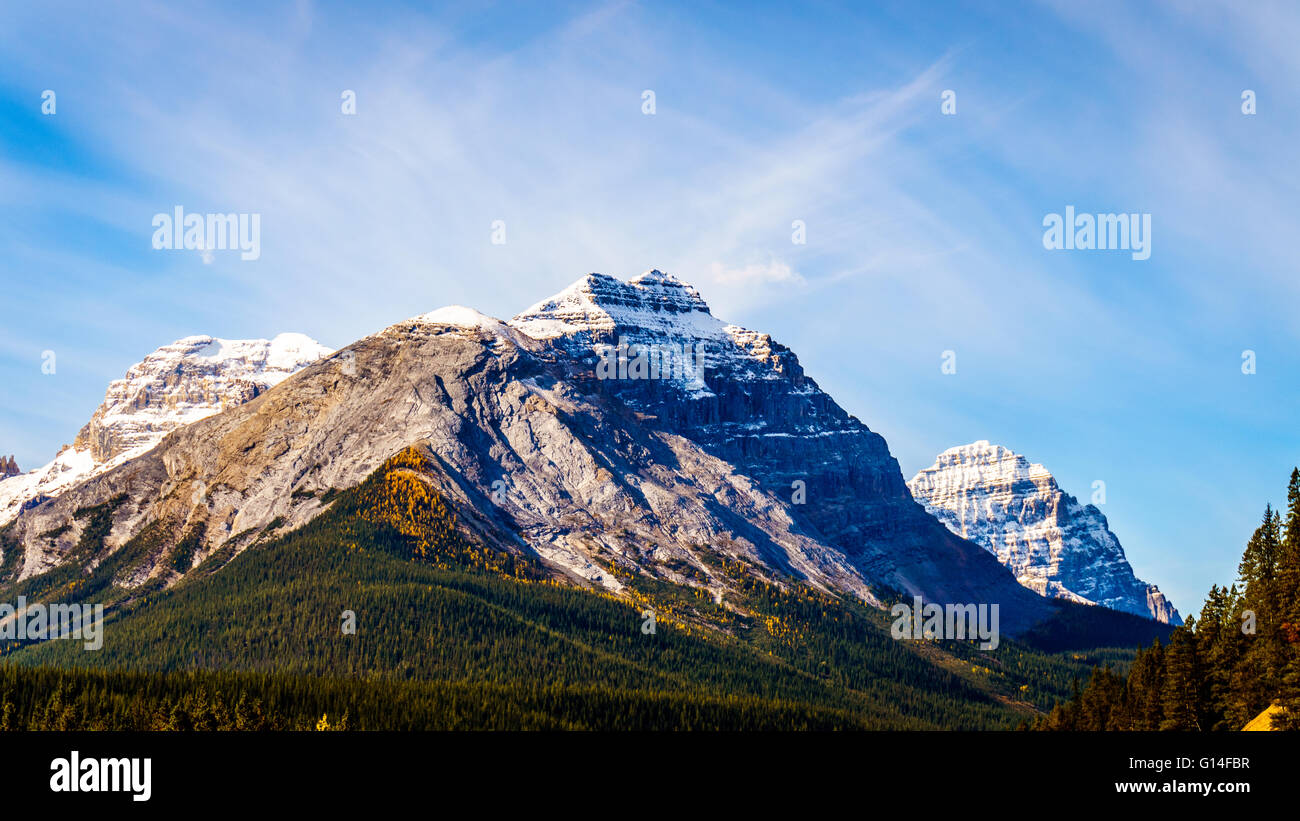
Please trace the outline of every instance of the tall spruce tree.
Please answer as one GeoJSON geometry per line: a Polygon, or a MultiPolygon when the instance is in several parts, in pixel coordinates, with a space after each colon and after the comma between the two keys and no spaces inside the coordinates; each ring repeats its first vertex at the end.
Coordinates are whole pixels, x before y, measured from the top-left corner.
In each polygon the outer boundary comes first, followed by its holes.
{"type": "Polygon", "coordinates": [[[1206,703],[1203,711],[1210,729],[1227,729],[1228,722],[1226,707],[1232,667],[1236,664],[1236,645],[1231,634],[1239,631],[1237,621],[1231,609],[1229,590],[1213,585],[1208,595],[1197,624],[1197,647],[1205,672],[1205,691],[1206,703]]]}
{"type": "Polygon", "coordinates": [[[1157,638],[1150,649],[1139,651],[1131,667],[1126,686],[1126,700],[1128,720],[1126,729],[1141,731],[1159,730],[1163,717],[1164,649],[1157,638]]]}
{"type": "Polygon", "coordinates": [[[1203,681],[1196,638],[1194,634],[1194,617],[1189,617],[1186,624],[1175,631],[1171,638],[1165,661],[1166,667],[1162,701],[1163,719],[1160,725],[1160,730],[1196,730],[1203,729],[1201,720],[1203,681]]]}
{"type": "Polygon", "coordinates": [[[1287,507],[1278,573],[1278,603],[1280,614],[1278,645],[1281,656],[1281,665],[1278,702],[1285,710],[1276,723],[1287,729],[1300,731],[1300,469],[1293,469],[1289,482],[1287,507]]]}
{"type": "Polygon", "coordinates": [[[1231,676],[1229,699],[1230,714],[1234,723],[1244,723],[1269,706],[1278,696],[1284,662],[1279,614],[1279,591],[1278,576],[1281,553],[1280,516],[1269,504],[1259,527],[1248,542],[1239,567],[1243,593],[1243,613],[1254,622],[1254,632],[1246,634],[1243,652],[1231,676]]]}

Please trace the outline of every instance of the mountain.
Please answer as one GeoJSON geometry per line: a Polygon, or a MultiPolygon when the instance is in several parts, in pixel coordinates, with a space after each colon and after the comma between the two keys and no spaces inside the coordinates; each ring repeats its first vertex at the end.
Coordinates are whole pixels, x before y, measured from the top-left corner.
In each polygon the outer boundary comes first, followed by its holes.
{"type": "MultiPolygon", "coordinates": [[[[456,506],[434,489],[440,468],[430,453],[408,447],[356,486],[330,496],[329,509],[302,527],[245,551],[224,565],[214,556],[168,589],[136,587],[125,601],[114,584],[155,545],[137,537],[85,572],[68,565],[9,587],[4,596],[25,595],[29,601],[66,601],[67,596],[110,603],[102,647],[89,654],[77,642],[3,643],[6,663],[0,667],[0,729],[313,729],[323,714],[354,729],[1009,729],[1070,694],[1071,684],[1107,655],[1050,653],[1008,643],[988,654],[966,642],[917,644],[892,639],[887,615],[850,596],[827,595],[800,584],[766,584],[751,563],[699,551],[712,573],[732,583],[723,600],[641,574],[618,571],[625,595],[555,583],[543,561],[462,538],[456,506]],[[356,617],[356,632],[339,631],[342,607],[356,617]]],[[[90,553],[102,548],[102,531],[81,541],[90,553]]],[[[1100,608],[1081,608],[1102,615],[1133,617],[1100,608]]]]}
{"type": "Polygon", "coordinates": [[[824,554],[841,557],[881,595],[907,594],[948,602],[1001,602],[1014,619],[1040,617],[1039,605],[1008,584],[1003,569],[968,542],[955,537],[911,499],[898,464],[883,438],[843,410],[806,375],[794,353],[767,335],[715,319],[695,287],[654,269],[627,282],[593,273],[517,315],[509,324],[577,365],[583,390],[598,390],[652,420],[656,428],[686,439],[754,481],[769,496],[780,501],[793,526],[824,546],[824,554]],[[637,358],[660,363],[658,379],[652,366],[646,379],[634,377],[637,358]],[[623,379],[601,365],[621,357],[629,362],[623,379]]]}
{"type": "Polygon", "coordinates": [[[171,431],[254,398],[308,364],[332,352],[306,336],[286,332],[270,340],[228,340],[207,336],[190,336],[158,349],[109,385],[104,400],[70,446],[65,446],[52,462],[33,472],[0,481],[0,526],[12,520],[25,507],[53,497],[87,479],[107,471],[153,448],[171,431]]]}
{"type": "Polygon", "coordinates": [[[6,458],[0,458],[0,479],[6,478],[20,474],[21,472],[13,455],[6,458]]]}
{"type": "Polygon", "coordinates": [[[155,447],[21,514],[6,532],[5,567],[22,580],[69,562],[97,561],[129,544],[140,552],[115,580],[124,587],[172,583],[209,558],[223,563],[259,541],[302,526],[327,509],[333,494],[361,483],[394,454],[412,446],[432,460],[422,479],[452,506],[467,538],[495,549],[541,558],[557,576],[624,596],[628,573],[695,588],[719,602],[737,587],[716,562],[744,562],[774,582],[804,581],[814,589],[848,593],[873,605],[906,594],[946,603],[1000,603],[1002,630],[1011,633],[1056,613],[975,544],[955,536],[913,501],[883,439],[837,406],[802,370],[794,354],[768,336],[715,320],[694,288],[654,270],[627,283],[592,274],[506,323],[456,306],[398,323],[306,368],[250,399],[173,431],[155,447]],[[626,379],[608,368],[621,335],[651,348],[660,363],[659,378],[643,378],[634,349],[626,379]],[[704,373],[685,366],[687,344],[704,373]]]}
{"type": "Polygon", "coordinates": [[[1157,587],[1137,579],[1104,515],[1093,505],[1080,505],[1076,498],[1063,492],[1050,472],[1006,448],[983,440],[943,451],[932,466],[917,473],[908,484],[914,498],[956,534],[976,542],[998,558],[1024,586],[1046,596],[1099,605],[1177,625],[1182,618],[1157,587]]]}

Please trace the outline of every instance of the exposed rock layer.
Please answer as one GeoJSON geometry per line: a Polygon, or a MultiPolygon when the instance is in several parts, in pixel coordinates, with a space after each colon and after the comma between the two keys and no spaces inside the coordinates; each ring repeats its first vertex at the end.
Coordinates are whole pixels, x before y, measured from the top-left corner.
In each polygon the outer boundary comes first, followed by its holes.
{"type": "Polygon", "coordinates": [[[1041,594],[1100,605],[1174,624],[1182,623],[1177,612],[1156,586],[1137,579],[1106,519],[1095,505],[1083,505],[1061,490],[1051,473],[1008,449],[982,441],[945,450],[931,467],[922,470],[908,483],[914,497],[954,533],[977,543],[995,555],[1023,585],[1041,594]]]}
{"type": "Polygon", "coordinates": [[[37,504],[152,449],[171,431],[250,400],[331,351],[302,334],[282,334],[271,340],[226,340],[208,336],[191,336],[163,346],[129,369],[124,377],[109,384],[104,400],[70,446],[65,446],[52,462],[32,472],[0,483],[0,526],[14,518],[23,507],[37,504]]]}

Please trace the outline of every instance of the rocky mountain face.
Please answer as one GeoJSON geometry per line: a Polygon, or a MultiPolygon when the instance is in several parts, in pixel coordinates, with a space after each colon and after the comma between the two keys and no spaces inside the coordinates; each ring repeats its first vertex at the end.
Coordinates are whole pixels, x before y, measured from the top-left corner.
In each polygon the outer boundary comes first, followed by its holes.
{"type": "Polygon", "coordinates": [[[1050,615],[1050,604],[1022,586],[986,550],[953,534],[913,500],[882,438],[842,410],[804,374],[794,354],[767,336],[716,320],[693,287],[652,271],[628,283],[594,274],[505,323],[465,308],[451,307],[398,323],[304,369],[244,402],[174,430],[155,447],[21,514],[3,536],[21,554],[18,575],[28,577],[65,561],[89,524],[75,512],[106,503],[113,512],[105,550],[116,550],[147,531],[155,548],[119,580],[125,585],[180,578],[160,557],[186,533],[203,533],[195,563],[219,551],[230,557],[264,536],[305,524],[328,505],[329,491],[353,486],[406,446],[422,447],[439,467],[426,479],[453,504],[470,535],[500,547],[533,553],[576,582],[621,590],[615,567],[704,588],[723,601],[728,583],[717,571],[717,557],[746,560],[777,577],[791,576],[876,603],[895,594],[918,594],[936,602],[1000,603],[1002,628],[1010,633],[1050,615]]]}
{"type": "MultiPolygon", "coordinates": [[[[534,341],[502,323],[464,308],[450,308],[406,321],[356,343],[250,401],[176,431],[154,449],[21,515],[11,534],[23,544],[23,577],[57,564],[75,546],[85,525],[72,514],[80,508],[118,500],[107,547],[115,550],[149,527],[173,541],[201,524],[206,535],[196,562],[225,546],[240,551],[262,532],[297,527],[324,509],[320,495],[357,484],[393,454],[410,444],[427,450],[442,469],[429,477],[475,536],[499,547],[532,551],[563,572],[615,591],[622,587],[604,562],[635,570],[653,565],[698,568],[697,550],[719,549],[765,564],[787,567],[821,585],[867,593],[866,584],[846,561],[825,551],[784,516],[783,506],[729,466],[685,440],[653,429],[622,405],[574,389],[571,372],[534,341]],[[73,529],[54,537],[41,537],[68,523],[73,529]]],[[[157,563],[144,562],[125,583],[138,583],[171,571],[157,563]]]]}
{"type": "Polygon", "coordinates": [[[1156,586],[1137,579],[1104,515],[1093,505],[1081,505],[1075,497],[1063,492],[1052,475],[1041,464],[1033,464],[1007,448],[981,441],[943,451],[932,466],[919,472],[908,484],[914,498],[953,532],[982,546],[1011,571],[1022,585],[1043,595],[1100,605],[1174,625],[1182,623],[1178,613],[1156,586]]]}
{"type": "Polygon", "coordinates": [[[1024,599],[1020,591],[1006,587],[1003,571],[965,540],[955,538],[911,499],[899,467],[882,437],[844,411],[805,374],[795,354],[768,335],[717,320],[695,288],[655,269],[626,283],[595,273],[517,315],[509,324],[576,364],[585,390],[598,390],[649,418],[661,429],[683,437],[755,481],[765,492],[782,501],[791,520],[833,552],[844,556],[862,576],[881,589],[954,602],[1005,602],[1012,610],[1035,611],[1037,603],[1024,599]]]}
{"type": "Polygon", "coordinates": [[[52,462],[28,474],[0,483],[0,526],[14,518],[25,505],[36,504],[152,449],[171,431],[250,400],[331,351],[302,334],[282,334],[271,340],[226,340],[208,336],[187,337],[158,349],[109,385],[104,400],[70,446],[66,446],[52,462]]]}
{"type": "Polygon", "coordinates": [[[21,472],[13,455],[6,458],[0,458],[0,478],[7,478],[11,476],[19,475],[21,472]]]}

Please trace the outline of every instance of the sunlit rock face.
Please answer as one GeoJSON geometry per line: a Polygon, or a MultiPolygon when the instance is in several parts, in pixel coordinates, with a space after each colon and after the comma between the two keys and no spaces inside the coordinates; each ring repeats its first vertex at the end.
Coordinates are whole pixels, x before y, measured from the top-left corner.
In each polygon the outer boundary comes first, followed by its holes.
{"type": "Polygon", "coordinates": [[[977,543],[996,556],[1024,586],[1042,595],[1104,606],[1178,625],[1181,617],[1156,586],[1137,579],[1104,515],[1093,505],[1081,505],[1076,498],[1063,492],[1049,471],[1004,447],[980,441],[943,451],[933,465],[921,471],[908,483],[913,496],[954,533],[977,543]]]}
{"type": "Polygon", "coordinates": [[[53,461],[32,472],[0,482],[0,525],[9,522],[25,507],[53,497],[86,480],[152,449],[171,431],[249,401],[307,365],[333,352],[303,334],[286,333],[269,340],[227,340],[209,336],[190,336],[157,349],[108,386],[104,400],[70,446],[65,446],[53,461]]]}
{"type": "Polygon", "coordinates": [[[588,389],[613,395],[663,428],[687,438],[756,481],[764,489],[786,502],[789,515],[800,527],[846,557],[863,577],[881,589],[959,602],[1005,602],[1004,612],[1037,612],[1038,606],[1017,590],[1000,567],[969,542],[957,538],[912,500],[899,466],[883,438],[840,407],[804,371],[794,353],[767,334],[730,324],[714,317],[696,288],[656,269],[626,282],[599,274],[590,275],[514,317],[511,326],[541,341],[583,367],[588,389]],[[689,349],[702,365],[700,374],[688,367],[667,378],[600,378],[601,364],[611,345],[629,347],[626,357],[635,357],[635,348],[666,352],[669,359],[689,349]]]}

